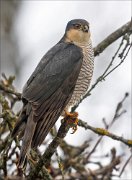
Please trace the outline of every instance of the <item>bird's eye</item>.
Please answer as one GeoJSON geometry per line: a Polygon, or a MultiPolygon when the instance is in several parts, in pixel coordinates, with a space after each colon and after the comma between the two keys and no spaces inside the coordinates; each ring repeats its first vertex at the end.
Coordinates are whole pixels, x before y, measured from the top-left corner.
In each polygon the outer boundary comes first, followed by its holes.
{"type": "Polygon", "coordinates": [[[79,24],[74,24],[74,28],[77,29],[78,29],[82,26],[79,24]]]}

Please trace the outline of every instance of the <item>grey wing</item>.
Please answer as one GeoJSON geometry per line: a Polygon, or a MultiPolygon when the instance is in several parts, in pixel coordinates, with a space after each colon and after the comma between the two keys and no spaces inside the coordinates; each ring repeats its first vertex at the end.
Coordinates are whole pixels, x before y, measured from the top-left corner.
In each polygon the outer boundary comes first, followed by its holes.
{"type": "MultiPolygon", "coordinates": [[[[23,91],[23,98],[25,98],[31,105],[34,115],[33,120],[37,122],[36,129],[33,138],[32,143],[32,147],[37,147],[35,146],[40,145],[58,118],[70,99],[75,87],[76,82],[79,74],[82,63],[83,56],[82,55],[81,49],[76,46],[72,44],[61,43],[61,45],[55,45],[59,48],[55,47],[57,50],[54,54],[54,46],[52,50],[51,48],[52,54],[49,50],[50,56],[50,58],[48,58],[48,54],[46,55],[47,59],[45,60],[42,59],[41,62],[40,72],[34,72],[32,76],[25,87],[23,91]]],[[[39,69],[39,67],[36,68],[39,69]]]]}

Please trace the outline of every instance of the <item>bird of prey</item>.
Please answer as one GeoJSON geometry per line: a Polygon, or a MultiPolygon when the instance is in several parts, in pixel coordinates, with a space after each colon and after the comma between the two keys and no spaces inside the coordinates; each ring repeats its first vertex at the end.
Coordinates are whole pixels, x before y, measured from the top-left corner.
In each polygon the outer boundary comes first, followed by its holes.
{"type": "Polygon", "coordinates": [[[35,148],[40,145],[41,145],[48,133],[54,125],[58,118],[63,114],[64,109],[67,113],[70,108],[77,104],[80,100],[86,93],[90,84],[93,72],[94,64],[94,55],[92,47],[90,31],[89,24],[86,20],[82,19],[75,19],[68,22],[64,35],[60,41],[54,46],[45,54],[32,74],[23,89],[22,95],[23,107],[19,117],[12,134],[13,137],[18,135],[21,131],[23,135],[22,144],[18,166],[22,168],[26,155],[30,148],[35,148]]]}

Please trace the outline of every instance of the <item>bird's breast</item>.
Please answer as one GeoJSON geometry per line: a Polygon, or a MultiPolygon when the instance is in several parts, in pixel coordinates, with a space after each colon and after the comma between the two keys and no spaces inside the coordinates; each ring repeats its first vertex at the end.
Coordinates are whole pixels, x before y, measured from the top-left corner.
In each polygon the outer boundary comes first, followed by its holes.
{"type": "Polygon", "coordinates": [[[68,104],[68,108],[70,106],[74,106],[76,103],[77,105],[86,93],[89,87],[93,73],[94,65],[94,54],[91,42],[90,42],[86,45],[88,46],[83,45],[83,44],[79,46],[82,48],[83,52],[83,59],[82,66],[80,70],[80,71],[76,84],[73,94],[68,104]]]}

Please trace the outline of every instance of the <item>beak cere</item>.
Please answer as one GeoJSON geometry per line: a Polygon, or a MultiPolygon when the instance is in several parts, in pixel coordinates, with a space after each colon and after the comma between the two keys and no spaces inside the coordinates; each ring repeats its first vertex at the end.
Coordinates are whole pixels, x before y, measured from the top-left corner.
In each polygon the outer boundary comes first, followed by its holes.
{"type": "Polygon", "coordinates": [[[89,28],[86,24],[84,27],[83,25],[83,30],[84,32],[88,32],[89,28]]]}

